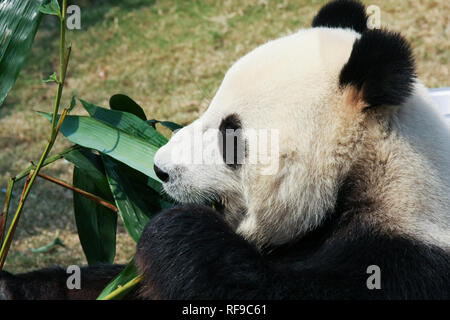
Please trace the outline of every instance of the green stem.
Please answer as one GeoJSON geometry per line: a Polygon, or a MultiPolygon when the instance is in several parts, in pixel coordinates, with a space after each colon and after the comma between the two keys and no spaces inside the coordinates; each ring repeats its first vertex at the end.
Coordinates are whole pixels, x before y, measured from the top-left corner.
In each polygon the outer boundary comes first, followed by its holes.
{"type": "Polygon", "coordinates": [[[60,21],[60,44],[59,48],[60,62],[60,72],[57,93],[55,99],[52,122],[52,126],[49,140],[45,148],[35,169],[31,171],[23,190],[22,196],[5,239],[0,250],[0,271],[2,270],[19,220],[22,212],[22,209],[33,184],[49,153],[56,139],[58,133],[56,119],[58,112],[65,80],[66,73],[71,50],[68,48],[65,52],[65,24],[66,16],[67,0],[63,0],[62,11],[60,21]]]}
{"type": "Polygon", "coordinates": [[[122,286],[120,286],[105,297],[98,300],[111,300],[123,292],[128,290],[136,285],[143,280],[143,276],[141,275],[134,278],[124,285],[122,286]]]}
{"type": "MultiPolygon", "coordinates": [[[[42,168],[64,157],[66,154],[71,152],[80,148],[80,146],[79,145],[75,145],[65,150],[51,157],[48,157],[44,162],[42,166],[42,168]]],[[[27,168],[19,173],[14,177],[12,179],[16,182],[22,179],[27,176],[28,176],[31,171],[36,169],[36,165],[32,165],[27,168]]]]}
{"type": "Polygon", "coordinates": [[[3,242],[4,234],[7,220],[10,202],[14,184],[15,182],[12,177],[11,179],[10,177],[6,193],[4,207],[2,212],[0,215],[0,246],[3,242]]]}
{"type": "Polygon", "coordinates": [[[56,121],[57,113],[59,106],[66,75],[67,65],[71,49],[69,47],[65,53],[65,36],[66,26],[65,26],[67,6],[67,0],[63,0],[62,12],[60,20],[60,31],[59,54],[59,77],[57,93],[54,106],[54,110],[52,120],[52,137],[55,132],[56,126],[56,121]],[[66,57],[64,56],[66,53],[66,57]]]}

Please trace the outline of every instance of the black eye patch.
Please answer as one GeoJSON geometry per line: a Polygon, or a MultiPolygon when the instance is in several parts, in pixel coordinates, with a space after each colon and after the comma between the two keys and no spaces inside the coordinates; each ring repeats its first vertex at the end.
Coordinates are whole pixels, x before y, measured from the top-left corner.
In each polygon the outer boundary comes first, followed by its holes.
{"type": "Polygon", "coordinates": [[[231,114],[222,120],[219,129],[221,136],[219,140],[219,148],[222,154],[223,159],[226,164],[232,168],[236,168],[244,162],[246,152],[245,151],[245,142],[242,131],[242,124],[237,114],[231,114]]]}

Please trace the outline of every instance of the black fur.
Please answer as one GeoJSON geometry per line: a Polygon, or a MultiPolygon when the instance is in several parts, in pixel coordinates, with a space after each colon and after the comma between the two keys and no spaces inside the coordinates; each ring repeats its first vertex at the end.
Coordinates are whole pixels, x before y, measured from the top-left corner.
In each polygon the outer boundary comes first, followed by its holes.
{"type": "MultiPolygon", "coordinates": [[[[146,227],[137,247],[136,262],[146,278],[140,288],[130,298],[155,299],[450,299],[450,255],[442,249],[400,236],[383,234],[365,221],[364,217],[371,213],[366,211],[371,205],[365,202],[357,204],[354,210],[337,210],[330,214],[322,226],[298,241],[278,247],[268,248],[261,252],[231,230],[222,217],[211,208],[198,205],[184,205],[159,214],[146,227]],[[369,276],[366,272],[369,265],[378,265],[381,270],[381,289],[368,290],[366,283],[369,276]]],[[[110,265],[111,269],[90,267],[83,270],[85,287],[75,296],[70,296],[65,287],[66,275],[63,269],[43,270],[18,276],[2,273],[0,279],[4,291],[9,294],[8,298],[56,299],[65,298],[95,298],[102,288],[121,268],[110,265]]],[[[342,189],[340,196],[346,197],[354,190],[349,186],[342,189]]]]}
{"type": "Polygon", "coordinates": [[[426,245],[408,238],[392,235],[384,235],[373,228],[366,222],[362,224],[359,216],[351,219],[337,212],[330,216],[330,220],[306,238],[284,246],[260,252],[230,229],[219,214],[212,209],[202,206],[191,205],[172,209],[161,214],[148,224],[137,247],[137,264],[146,277],[146,283],[141,289],[142,298],[177,299],[450,299],[450,256],[440,248],[426,245]],[[368,290],[366,283],[369,276],[366,272],[369,265],[378,265],[381,270],[381,289],[368,290]]]}
{"type": "Polygon", "coordinates": [[[51,268],[43,269],[21,274],[15,275],[5,271],[0,272],[0,300],[6,299],[11,300],[91,300],[96,299],[99,294],[112,279],[121,272],[124,267],[120,265],[98,265],[94,266],[81,268],[81,289],[68,289],[66,283],[69,275],[64,268],[51,268]]]}
{"type": "Polygon", "coordinates": [[[361,33],[367,30],[367,15],[365,10],[365,6],[358,1],[346,0],[337,0],[329,3],[320,10],[313,20],[312,27],[321,27],[344,28],[350,28],[360,33],[361,33]]]}
{"type": "Polygon", "coordinates": [[[407,41],[398,34],[382,30],[370,30],[363,33],[360,39],[355,41],[350,57],[348,61],[341,71],[339,80],[341,87],[351,85],[362,91],[363,99],[369,107],[381,105],[397,105],[403,103],[411,94],[415,77],[415,70],[413,54],[407,41]]]}

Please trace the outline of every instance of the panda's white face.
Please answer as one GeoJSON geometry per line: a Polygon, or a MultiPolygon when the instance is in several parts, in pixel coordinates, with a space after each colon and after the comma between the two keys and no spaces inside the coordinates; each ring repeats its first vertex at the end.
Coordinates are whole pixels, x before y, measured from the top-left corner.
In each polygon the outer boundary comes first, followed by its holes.
{"type": "Polygon", "coordinates": [[[342,174],[350,164],[348,159],[342,160],[339,156],[343,154],[349,155],[348,148],[352,148],[352,143],[341,144],[337,139],[356,139],[350,123],[358,116],[343,108],[345,97],[339,89],[339,74],[351,53],[353,44],[360,34],[348,29],[310,28],[265,44],[246,55],[231,67],[206,112],[196,121],[174,134],[171,140],[156,153],[155,162],[157,172],[162,178],[165,191],[176,200],[182,202],[209,203],[214,202],[223,206],[223,214],[239,233],[258,244],[269,243],[282,243],[289,240],[319,223],[323,215],[335,202],[337,185],[342,174]],[[242,135],[238,134],[235,143],[246,147],[236,149],[237,158],[242,164],[227,165],[224,158],[233,148],[226,148],[224,157],[220,140],[227,129],[241,129],[242,135]]]}

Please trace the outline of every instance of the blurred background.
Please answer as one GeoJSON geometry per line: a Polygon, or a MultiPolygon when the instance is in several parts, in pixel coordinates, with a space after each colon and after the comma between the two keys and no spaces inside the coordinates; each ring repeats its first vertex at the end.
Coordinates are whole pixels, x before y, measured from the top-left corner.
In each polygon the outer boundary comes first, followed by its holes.
{"type": "MultiPolygon", "coordinates": [[[[237,1],[137,0],[79,0],[70,2],[81,7],[81,29],[67,32],[68,41],[72,43],[72,53],[62,105],[68,105],[73,94],[92,103],[107,107],[110,96],[117,93],[125,93],[144,107],[147,117],[173,121],[185,125],[198,117],[207,107],[226,71],[234,61],[254,48],[270,40],[309,26],[315,13],[327,1],[311,0],[241,0],[237,1]]],[[[56,85],[41,82],[58,68],[58,22],[56,17],[45,16],[36,37],[32,51],[13,89],[0,109],[0,204],[3,205],[8,178],[38,159],[47,141],[49,124],[44,118],[36,114],[37,110],[51,112],[56,85]]],[[[8,258],[5,269],[14,273],[54,265],[87,264],[78,239],[72,209],[72,192],[38,178],[26,203],[8,258]],[[33,253],[30,249],[47,245],[58,236],[65,245],[47,253],[33,253]]],[[[429,87],[450,86],[449,66],[450,56],[450,2],[446,0],[364,0],[366,5],[377,5],[381,9],[381,27],[401,32],[412,44],[417,64],[418,77],[429,87]]],[[[121,226],[117,236],[117,249],[116,262],[125,263],[134,253],[134,242],[121,226]]],[[[72,165],[64,161],[59,161],[41,171],[71,183],[72,165]]],[[[71,144],[64,138],[59,136],[53,152],[60,151],[71,144]]],[[[16,205],[24,182],[16,186],[13,201],[16,205]]],[[[81,107],[72,112],[82,114],[81,107]]],[[[13,204],[10,213],[16,209],[13,204]]]]}

